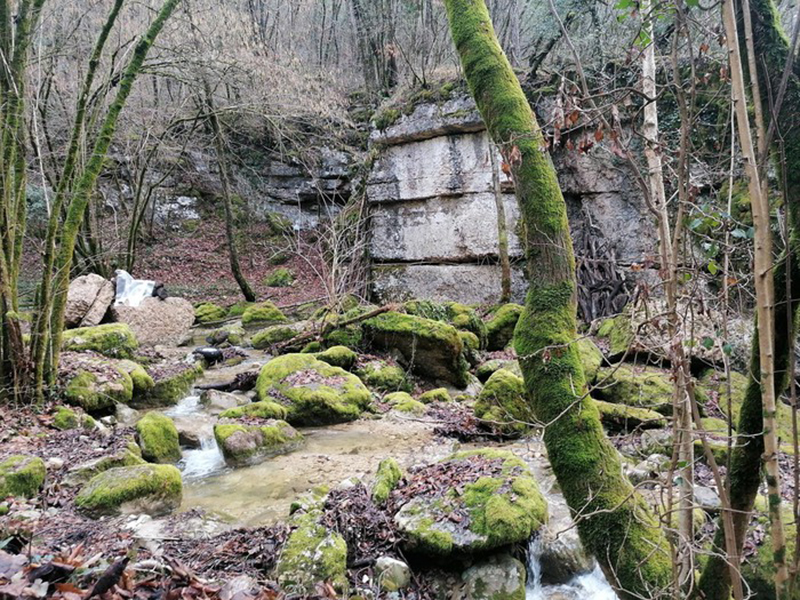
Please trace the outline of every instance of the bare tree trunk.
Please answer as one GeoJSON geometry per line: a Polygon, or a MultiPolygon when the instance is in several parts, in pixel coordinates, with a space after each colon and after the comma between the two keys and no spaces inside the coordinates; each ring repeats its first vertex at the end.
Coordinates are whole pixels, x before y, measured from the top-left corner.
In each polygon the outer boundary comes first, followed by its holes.
{"type": "Polygon", "coordinates": [[[668,545],[657,520],[623,474],[617,452],[604,435],[596,408],[585,393],[585,378],[574,342],[576,338],[576,274],[565,204],[551,160],[545,151],[542,132],[508,61],[498,44],[484,0],[445,0],[451,31],[470,88],[489,132],[510,167],[525,228],[530,287],[525,308],[514,337],[524,376],[526,389],[537,419],[546,425],[544,437],[552,467],[566,499],[577,520],[579,533],[587,550],[596,556],[613,586],[623,598],[655,597],[671,585],[671,564],[668,545]]]}

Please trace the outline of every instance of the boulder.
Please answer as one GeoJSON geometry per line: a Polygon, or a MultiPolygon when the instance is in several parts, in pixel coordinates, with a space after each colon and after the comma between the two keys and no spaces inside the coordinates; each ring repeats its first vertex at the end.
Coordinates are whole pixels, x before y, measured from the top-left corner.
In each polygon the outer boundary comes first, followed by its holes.
{"type": "Polygon", "coordinates": [[[112,468],[133,466],[146,464],[142,457],[140,448],[130,436],[128,442],[125,446],[111,454],[97,458],[70,468],[63,481],[64,485],[71,486],[83,485],[97,475],[112,468]]]}
{"type": "Polygon", "coordinates": [[[407,378],[406,372],[400,367],[395,365],[391,365],[382,360],[376,359],[359,366],[356,373],[367,386],[375,390],[383,392],[390,392],[401,391],[410,392],[413,388],[412,384],[407,378]]]}
{"type": "Polygon", "coordinates": [[[46,468],[42,459],[34,456],[20,455],[12,455],[0,462],[0,500],[10,496],[24,498],[29,498],[37,495],[45,480],[46,474],[46,468]]]}
{"type": "Polygon", "coordinates": [[[93,477],[80,491],[74,500],[78,510],[94,518],[124,514],[145,514],[156,516],[167,514],[179,507],[182,499],[182,485],[180,471],[172,465],[143,464],[143,465],[116,467],[104,471],[93,477]]]}
{"type": "Polygon", "coordinates": [[[395,392],[385,396],[383,400],[386,403],[390,406],[392,410],[396,410],[401,412],[410,413],[418,416],[424,414],[427,409],[426,405],[419,401],[414,399],[411,395],[406,392],[395,392]]]}
{"type": "Polygon", "coordinates": [[[464,584],[464,600],[526,600],[526,566],[518,560],[508,555],[500,555],[491,557],[467,569],[462,575],[462,580],[464,584]]]}
{"type": "Polygon", "coordinates": [[[113,321],[127,324],[134,333],[141,344],[146,346],[165,345],[178,345],[190,337],[191,328],[195,319],[194,309],[189,301],[181,298],[171,297],[164,300],[154,297],[148,297],[143,300],[139,306],[135,307],[120,305],[112,307],[111,314],[113,321]]]}
{"type": "Polygon", "coordinates": [[[137,440],[141,449],[143,458],[149,462],[158,463],[175,463],[181,459],[181,452],[178,431],[172,419],[158,412],[149,412],[136,423],[137,440]]]}
{"type": "Polygon", "coordinates": [[[464,357],[462,342],[455,327],[441,322],[396,312],[388,312],[364,321],[363,327],[365,335],[371,346],[383,350],[400,352],[402,363],[414,373],[436,380],[442,380],[463,388],[468,384],[468,364],[464,357]]]}
{"type": "Polygon", "coordinates": [[[214,390],[205,390],[201,393],[200,402],[208,413],[215,415],[222,413],[230,409],[234,409],[249,403],[249,399],[244,395],[214,390]]]}
{"type": "Polygon", "coordinates": [[[276,344],[290,340],[296,336],[302,331],[302,327],[295,325],[286,324],[284,325],[274,325],[261,330],[254,334],[250,339],[253,348],[262,350],[267,349],[276,344]]]}
{"type": "Polygon", "coordinates": [[[303,442],[303,436],[287,423],[279,420],[269,419],[258,425],[226,422],[219,423],[214,426],[214,435],[227,464],[234,467],[240,467],[254,465],[276,455],[289,453],[299,447],[303,442]]]}
{"type": "Polygon", "coordinates": [[[138,341],[132,329],[123,323],[112,323],[91,327],[87,327],[69,330],[64,332],[62,346],[64,351],[81,352],[92,351],[111,358],[131,359],[138,348],[138,341]]]}
{"type": "Polygon", "coordinates": [[[539,558],[541,578],[541,583],[547,585],[555,585],[566,584],[575,577],[592,572],[595,567],[595,560],[586,554],[575,527],[571,527],[560,531],[554,531],[546,526],[540,534],[538,543],[541,547],[539,558]]]}
{"type": "Polygon", "coordinates": [[[80,414],[74,410],[65,406],[59,406],[53,416],[52,426],[62,431],[81,428],[89,430],[96,426],[96,422],[91,416],[81,413],[80,414]]]}
{"type": "Polygon", "coordinates": [[[448,403],[452,401],[450,394],[446,388],[442,387],[443,388],[437,388],[424,392],[418,397],[418,401],[424,404],[441,403],[448,403]]]}
{"type": "Polygon", "coordinates": [[[610,430],[615,432],[626,431],[631,431],[635,429],[653,429],[666,427],[667,419],[661,414],[650,409],[606,402],[598,400],[593,401],[600,414],[601,422],[610,430]]]}
{"type": "Polygon", "coordinates": [[[287,322],[287,318],[283,314],[272,302],[266,301],[261,303],[251,305],[247,307],[242,315],[242,325],[248,329],[257,328],[287,322]]]}
{"type": "Polygon", "coordinates": [[[485,324],[474,309],[464,304],[450,301],[438,302],[427,300],[413,300],[402,305],[406,313],[434,320],[445,322],[452,325],[458,330],[473,334],[478,340],[478,349],[485,347],[487,340],[487,329],[485,324]]]}
{"type": "Polygon", "coordinates": [[[66,352],[61,355],[59,378],[64,390],[64,398],[67,403],[78,406],[89,412],[112,408],[117,403],[128,404],[133,398],[133,381],[125,369],[120,367],[119,362],[93,353],[78,353],[66,352]]]}
{"type": "Polygon", "coordinates": [[[491,376],[494,373],[500,369],[505,369],[510,371],[519,377],[522,377],[522,373],[520,368],[519,361],[515,360],[491,359],[479,365],[476,370],[475,373],[478,379],[481,383],[485,383],[491,376]]]}
{"type": "Polygon", "coordinates": [[[189,363],[182,361],[178,362],[167,362],[147,367],[147,371],[154,383],[153,387],[145,394],[134,397],[131,403],[135,408],[147,408],[174,405],[190,391],[193,383],[203,372],[203,366],[199,363],[189,363]]]}
{"type": "Polygon", "coordinates": [[[487,337],[487,350],[492,351],[503,350],[513,338],[514,330],[519,319],[524,309],[522,305],[510,303],[502,306],[496,311],[486,323],[487,337]]]}
{"type": "Polygon", "coordinates": [[[358,418],[371,401],[370,393],[358,377],[342,369],[323,362],[308,354],[288,354],[273,359],[263,366],[257,379],[256,388],[260,400],[276,402],[285,406],[288,412],[287,420],[294,425],[319,425],[350,421],[358,418]]]}
{"type": "Polygon", "coordinates": [[[354,351],[348,347],[336,345],[316,354],[316,358],[329,364],[349,371],[354,365],[358,357],[354,351]]]}
{"type": "Polygon", "coordinates": [[[598,379],[603,383],[596,388],[595,392],[600,399],[611,403],[651,409],[664,414],[671,414],[673,390],[674,386],[669,371],[660,368],[629,365],[625,364],[607,368],[601,368],[598,373],[598,379]]]}
{"type": "MultiPolygon", "coordinates": [[[[462,451],[441,462],[419,470],[408,480],[407,487],[415,492],[400,508],[394,517],[394,524],[403,535],[407,550],[427,555],[448,556],[455,554],[473,554],[526,541],[547,522],[548,508],[535,480],[525,463],[508,451],[494,450],[462,451]]],[[[398,489],[401,495],[405,486],[398,489]]]]}
{"type": "Polygon", "coordinates": [[[231,408],[221,412],[219,416],[222,418],[236,419],[244,417],[253,417],[265,419],[286,419],[289,411],[282,405],[274,401],[267,400],[247,404],[235,408],[231,408]]]}
{"type": "Polygon", "coordinates": [[[408,564],[400,560],[387,556],[380,556],[375,563],[375,572],[381,589],[387,592],[396,592],[409,586],[411,582],[411,570],[408,564]]]}
{"type": "Polygon", "coordinates": [[[67,328],[96,326],[100,323],[114,300],[115,292],[113,284],[109,281],[97,274],[88,274],[77,278],[70,283],[65,310],[65,324],[67,328]]]}
{"type": "Polygon", "coordinates": [[[524,383],[522,378],[505,369],[501,369],[492,374],[479,394],[474,407],[476,417],[482,421],[482,425],[489,429],[507,436],[518,436],[524,434],[534,421],[533,413],[525,395],[524,383]]]}
{"type": "Polygon", "coordinates": [[[218,305],[210,302],[204,302],[197,305],[194,309],[195,321],[199,324],[204,324],[219,321],[225,319],[227,315],[227,310],[218,305]]]}

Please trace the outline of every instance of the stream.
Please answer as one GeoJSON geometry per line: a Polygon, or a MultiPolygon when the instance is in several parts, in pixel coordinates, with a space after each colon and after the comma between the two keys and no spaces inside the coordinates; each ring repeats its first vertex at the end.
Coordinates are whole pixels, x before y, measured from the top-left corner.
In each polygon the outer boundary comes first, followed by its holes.
{"type": "MultiPolygon", "coordinates": [[[[458,448],[480,447],[435,437],[433,423],[392,412],[380,419],[365,419],[326,427],[301,429],[306,441],[302,447],[286,455],[280,455],[253,466],[236,469],[227,467],[213,435],[214,416],[206,412],[197,389],[164,413],[178,422],[189,421],[200,433],[201,448],[185,449],[179,465],[184,481],[182,510],[201,509],[216,519],[240,527],[253,527],[273,524],[287,518],[291,503],[299,495],[323,484],[332,486],[354,477],[369,481],[383,458],[394,457],[404,469],[444,459],[458,448]]],[[[564,585],[542,585],[541,580],[541,542],[535,538],[529,546],[527,600],[616,600],[616,596],[597,566],[592,572],[576,577],[564,585]]],[[[554,490],[555,481],[539,440],[533,438],[504,445],[529,464],[550,506],[551,528],[563,532],[573,527],[564,498],[554,490]]],[[[219,380],[221,375],[230,375],[230,369],[223,368],[210,371],[203,381],[219,380]]]]}

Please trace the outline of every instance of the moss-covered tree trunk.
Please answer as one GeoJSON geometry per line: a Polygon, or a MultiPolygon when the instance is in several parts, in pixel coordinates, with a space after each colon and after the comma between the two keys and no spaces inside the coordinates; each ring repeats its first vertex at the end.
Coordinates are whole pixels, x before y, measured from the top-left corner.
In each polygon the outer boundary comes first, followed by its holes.
{"type": "MultiPolygon", "coordinates": [[[[790,231],[787,251],[791,252],[790,288],[792,296],[787,300],[787,268],[785,259],[778,262],[775,267],[774,304],[774,320],[778,327],[774,340],[774,365],[776,374],[783,374],[774,381],[776,394],[783,392],[787,385],[789,350],[795,339],[796,328],[789,330],[782,324],[796,321],[791,315],[797,316],[800,305],[800,215],[800,121],[797,117],[800,106],[800,66],[795,60],[775,126],[780,135],[787,161],[782,167],[786,188],[785,202],[790,231]]],[[[759,380],[752,375],[760,372],[759,349],[754,343],[751,355],[750,377],[737,424],[737,441],[732,456],[729,476],[730,498],[736,535],[737,551],[740,556],[759,486],[763,480],[761,473],[764,449],[763,430],[763,408],[759,380]]],[[[758,70],[759,84],[763,104],[771,106],[770,96],[776,98],[789,52],[789,43],[782,28],[776,6],[772,0],[749,0],[753,31],[754,52],[765,65],[758,70]]],[[[698,586],[706,599],[713,600],[729,600],[731,582],[724,552],[719,551],[709,559],[698,586]]],[[[723,534],[719,529],[714,541],[717,548],[724,548],[723,534]]],[[[738,14],[740,24],[743,15],[738,14]]]]}
{"type": "Polygon", "coordinates": [[[445,0],[451,31],[471,90],[489,132],[510,167],[524,224],[530,286],[524,311],[515,331],[515,345],[520,358],[526,386],[537,419],[546,425],[544,437],[552,467],[569,506],[576,517],[580,536],[588,551],[595,555],[613,586],[626,598],[656,597],[671,585],[672,568],[668,545],[657,520],[622,473],[619,456],[602,431],[598,412],[586,394],[585,378],[576,347],[576,283],[575,264],[564,200],[540,129],[518,81],[497,40],[484,0],[445,0]]]}

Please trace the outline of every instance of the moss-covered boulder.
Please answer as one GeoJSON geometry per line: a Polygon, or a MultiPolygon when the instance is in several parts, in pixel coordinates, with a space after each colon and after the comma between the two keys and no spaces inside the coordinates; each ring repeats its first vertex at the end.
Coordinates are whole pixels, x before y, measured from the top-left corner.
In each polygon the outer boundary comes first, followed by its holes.
{"type": "Polygon", "coordinates": [[[244,417],[252,417],[264,419],[286,419],[288,412],[286,407],[272,400],[267,400],[252,403],[242,406],[228,409],[220,413],[220,418],[237,419],[244,417]]]}
{"type": "Polygon", "coordinates": [[[90,416],[76,411],[66,406],[59,406],[53,416],[52,426],[62,431],[81,428],[86,429],[93,429],[96,425],[96,421],[90,416]]]}
{"type": "Polygon", "coordinates": [[[116,403],[128,404],[132,401],[134,385],[131,377],[119,362],[93,353],[63,353],[60,365],[59,378],[62,385],[64,400],[69,404],[80,407],[88,413],[113,408],[116,403]]]}
{"type": "Polygon", "coordinates": [[[208,344],[215,346],[231,345],[236,346],[243,344],[246,332],[240,324],[235,323],[231,323],[213,330],[207,334],[205,339],[208,344]]]}
{"type": "Polygon", "coordinates": [[[142,465],[117,467],[106,470],[93,477],[80,491],[75,500],[75,504],[78,510],[94,518],[124,514],[147,514],[153,516],[168,514],[179,507],[182,499],[182,484],[180,472],[176,467],[169,465],[144,464],[142,465]]]}
{"type": "Polygon", "coordinates": [[[267,301],[252,305],[247,307],[242,315],[242,325],[248,329],[257,328],[287,322],[285,315],[271,302],[267,301]]]}
{"type": "Polygon", "coordinates": [[[404,303],[403,308],[406,313],[433,320],[445,322],[450,324],[459,330],[473,334],[477,340],[479,348],[485,347],[487,336],[486,326],[473,308],[457,302],[438,302],[427,300],[414,300],[404,303]]]}
{"type": "Polygon", "coordinates": [[[257,464],[271,457],[282,454],[286,454],[298,448],[303,442],[303,436],[285,421],[270,419],[257,424],[225,422],[217,423],[214,427],[215,438],[228,465],[234,467],[241,467],[257,464]]]}
{"type": "Polygon", "coordinates": [[[354,351],[348,347],[344,346],[333,346],[316,354],[316,358],[333,366],[339,367],[348,370],[352,369],[358,357],[354,351]]]}
{"type": "Polygon", "coordinates": [[[252,302],[244,301],[240,301],[228,307],[227,312],[227,317],[241,317],[247,309],[255,303],[252,302]]]}
{"type": "Polygon", "coordinates": [[[289,537],[277,561],[275,574],[280,587],[288,592],[303,595],[314,594],[320,582],[327,582],[338,592],[344,592],[347,586],[347,546],[343,537],[317,523],[313,512],[296,517],[294,521],[298,526],[289,537]]]}
{"type": "Polygon", "coordinates": [[[41,458],[33,456],[21,455],[12,455],[0,462],[0,500],[9,497],[28,498],[36,496],[44,483],[46,472],[45,464],[41,458]]]}
{"type": "Polygon", "coordinates": [[[451,383],[460,388],[466,387],[469,382],[468,364],[464,356],[462,340],[453,326],[445,323],[411,315],[394,312],[388,312],[367,320],[363,324],[365,336],[371,346],[380,349],[399,352],[409,370],[422,376],[451,383]]]}
{"type": "Polygon", "coordinates": [[[518,360],[492,359],[479,365],[475,371],[475,375],[481,383],[485,383],[490,378],[492,374],[501,369],[505,369],[510,371],[519,377],[523,377],[518,360]]]}
{"type": "Polygon", "coordinates": [[[600,414],[601,422],[610,430],[615,432],[626,431],[631,431],[635,429],[650,429],[667,427],[667,419],[661,414],[650,409],[611,403],[595,400],[594,402],[600,414]]]}
{"type": "Polygon", "coordinates": [[[219,321],[226,318],[228,311],[220,306],[210,302],[204,302],[197,305],[194,310],[195,312],[195,322],[199,324],[204,324],[219,321]]]}
{"type": "Polygon", "coordinates": [[[251,338],[251,344],[256,349],[267,349],[278,343],[290,340],[298,335],[301,329],[294,325],[274,325],[261,330],[254,334],[251,338]]]}
{"type": "Polygon", "coordinates": [[[141,450],[131,435],[125,445],[110,454],[82,463],[70,468],[63,480],[63,484],[69,486],[77,486],[85,484],[98,474],[113,468],[141,465],[146,464],[142,457],[141,450]]]}
{"type": "Polygon", "coordinates": [[[383,400],[386,403],[394,410],[419,416],[425,413],[427,409],[426,404],[414,399],[408,392],[395,392],[385,396],[383,400]]]}
{"type": "Polygon", "coordinates": [[[599,398],[609,403],[646,408],[665,414],[670,414],[672,409],[672,401],[674,386],[669,371],[652,367],[643,367],[624,364],[608,368],[601,368],[598,372],[598,385],[594,391],[599,398]]]}
{"type": "Polygon", "coordinates": [[[510,303],[502,306],[495,311],[486,323],[487,339],[487,349],[490,351],[496,351],[504,349],[513,338],[514,330],[519,319],[524,309],[521,305],[510,303]]]}
{"type": "Polygon", "coordinates": [[[371,360],[360,366],[356,372],[363,382],[369,387],[379,392],[411,391],[413,387],[407,376],[405,371],[399,366],[387,364],[384,360],[371,360]]]}
{"type": "Polygon", "coordinates": [[[173,362],[147,366],[147,372],[154,381],[154,385],[147,393],[134,397],[131,406],[138,408],[148,408],[174,405],[190,391],[195,380],[203,374],[203,367],[201,363],[173,362]]]}
{"type": "Polygon", "coordinates": [[[381,504],[385,503],[388,499],[391,492],[398,484],[403,477],[402,471],[396,460],[392,458],[388,458],[381,461],[378,468],[372,487],[371,494],[372,498],[376,503],[381,504]]]}
{"type": "Polygon", "coordinates": [[[172,419],[158,412],[149,412],[136,423],[137,440],[142,452],[143,458],[149,462],[158,463],[175,463],[181,459],[181,454],[178,431],[172,419]]]}
{"type": "Polygon", "coordinates": [[[137,339],[128,325],[124,323],[112,323],[95,326],[75,329],[64,331],[62,348],[66,351],[80,352],[92,351],[111,358],[132,358],[138,347],[137,339]]]}
{"type": "Polygon", "coordinates": [[[418,397],[418,401],[424,404],[441,403],[448,403],[452,401],[450,394],[446,388],[442,387],[443,388],[437,388],[424,392],[418,397]]]}
{"type": "Polygon", "coordinates": [[[286,407],[288,411],[287,420],[294,425],[318,425],[342,422],[357,419],[370,403],[370,393],[358,377],[342,369],[319,360],[314,355],[302,354],[289,354],[272,359],[263,366],[256,383],[256,388],[260,401],[274,401],[286,407]]]}
{"type": "MultiPolygon", "coordinates": [[[[409,479],[407,487],[417,490],[416,483],[427,482],[411,495],[394,516],[394,523],[403,535],[407,550],[418,553],[437,556],[457,554],[472,554],[527,541],[548,519],[547,505],[530,471],[524,462],[509,452],[498,450],[478,450],[458,453],[443,461],[420,470],[409,479]]],[[[404,488],[400,487],[398,491],[401,496],[404,488]]]]}
{"type": "Polygon", "coordinates": [[[587,384],[592,384],[596,379],[598,372],[604,361],[602,353],[595,343],[589,337],[582,337],[577,340],[576,345],[583,368],[587,384]]]}
{"type": "Polygon", "coordinates": [[[117,366],[128,374],[131,378],[133,385],[133,395],[134,397],[148,394],[154,388],[155,384],[154,380],[143,366],[131,360],[126,359],[118,361],[117,366]]]}
{"type": "Polygon", "coordinates": [[[489,378],[478,396],[474,409],[476,417],[482,421],[484,426],[491,430],[509,436],[516,436],[524,434],[530,427],[534,420],[531,408],[525,396],[524,383],[522,378],[505,369],[500,369],[489,378]]]}

